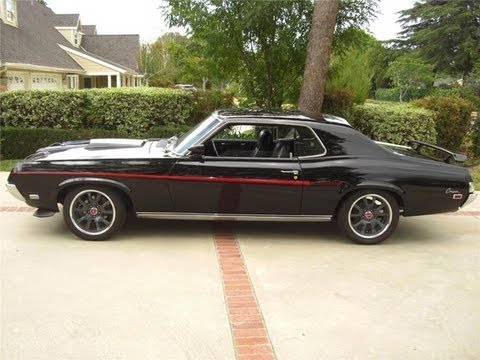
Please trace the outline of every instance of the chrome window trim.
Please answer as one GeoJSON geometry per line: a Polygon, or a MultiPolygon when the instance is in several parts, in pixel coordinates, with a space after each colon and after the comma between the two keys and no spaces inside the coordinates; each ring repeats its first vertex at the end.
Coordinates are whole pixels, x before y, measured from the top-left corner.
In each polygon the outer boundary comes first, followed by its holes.
{"type": "MultiPolygon", "coordinates": [[[[271,119],[267,118],[265,119],[256,117],[248,118],[248,120],[243,118],[239,118],[225,119],[220,117],[216,117],[220,120],[219,126],[214,128],[203,137],[198,140],[193,146],[201,145],[213,135],[227,126],[231,124],[260,125],[259,124],[288,125],[298,127],[303,127],[309,129],[318,141],[323,149],[323,153],[305,156],[295,157],[289,159],[296,159],[300,160],[305,159],[319,158],[324,156],[327,154],[327,150],[325,146],[321,140],[311,126],[303,124],[299,124],[299,122],[290,120],[278,119],[271,119]]],[[[272,158],[270,157],[256,157],[256,159],[269,159],[271,162],[272,158]]],[[[218,157],[224,159],[239,159],[234,157],[218,157]]],[[[187,156],[189,153],[188,149],[184,154],[176,154],[182,156],[187,156]]],[[[247,157],[243,159],[251,159],[253,158],[247,157]]]]}

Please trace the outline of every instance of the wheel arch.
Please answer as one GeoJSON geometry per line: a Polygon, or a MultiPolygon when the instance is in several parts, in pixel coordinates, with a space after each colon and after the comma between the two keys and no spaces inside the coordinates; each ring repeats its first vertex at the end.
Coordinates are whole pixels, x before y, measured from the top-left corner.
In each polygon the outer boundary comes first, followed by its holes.
{"type": "Polygon", "coordinates": [[[130,196],[131,189],[126,185],[118,181],[112,180],[111,179],[95,178],[90,177],[88,178],[76,178],[68,179],[60,183],[58,186],[57,203],[63,203],[66,195],[73,189],[79,186],[92,185],[102,186],[108,188],[113,189],[119,193],[123,198],[128,209],[134,209],[134,205],[132,200],[130,196]]]}
{"type": "Polygon", "coordinates": [[[405,205],[404,194],[405,194],[404,190],[397,186],[393,184],[381,182],[369,182],[364,182],[356,186],[349,189],[343,193],[341,198],[336,207],[334,214],[336,215],[339,209],[345,200],[353,194],[359,191],[368,190],[377,190],[386,192],[393,196],[402,212],[405,205]]]}

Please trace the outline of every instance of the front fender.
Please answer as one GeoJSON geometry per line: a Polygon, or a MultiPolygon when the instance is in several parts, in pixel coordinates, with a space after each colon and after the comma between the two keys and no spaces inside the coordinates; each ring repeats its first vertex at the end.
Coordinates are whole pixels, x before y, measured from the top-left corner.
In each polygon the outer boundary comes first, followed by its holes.
{"type": "Polygon", "coordinates": [[[81,177],[79,178],[74,178],[68,179],[62,182],[58,186],[58,190],[60,194],[63,190],[73,185],[83,185],[88,184],[103,185],[116,188],[128,194],[132,191],[130,188],[121,182],[109,179],[89,177],[81,177]]]}

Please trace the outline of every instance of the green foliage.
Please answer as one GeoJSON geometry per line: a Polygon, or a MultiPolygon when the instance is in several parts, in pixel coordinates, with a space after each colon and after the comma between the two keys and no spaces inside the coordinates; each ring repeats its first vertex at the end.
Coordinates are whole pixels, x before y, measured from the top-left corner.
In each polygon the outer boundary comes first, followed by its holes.
{"type": "Polygon", "coordinates": [[[192,37],[188,37],[177,33],[166,33],[160,37],[152,44],[143,44],[141,50],[141,68],[145,75],[145,79],[148,85],[157,87],[172,86],[176,83],[192,83],[199,84],[205,90],[208,82],[223,82],[222,74],[215,61],[204,56],[205,47],[203,42],[192,37]]]}
{"type": "MultiPolygon", "coordinates": [[[[17,159],[24,158],[33,153],[39,148],[47,146],[53,143],[71,140],[75,140],[97,138],[120,138],[131,137],[131,134],[119,131],[114,131],[99,129],[69,129],[35,128],[2,127],[0,130],[0,157],[3,159],[17,159]]],[[[189,131],[190,125],[165,125],[165,126],[153,128],[138,137],[143,138],[167,138],[179,133],[189,131]]]]}
{"type": "Polygon", "coordinates": [[[398,58],[390,64],[387,73],[392,79],[393,85],[399,89],[399,101],[402,102],[410,90],[426,88],[433,84],[434,77],[431,65],[416,57],[411,55],[405,55],[398,58]]]}
{"type": "Polygon", "coordinates": [[[374,38],[361,31],[356,31],[359,33],[359,45],[350,47],[340,54],[335,54],[332,56],[326,88],[329,89],[345,89],[352,93],[354,103],[360,104],[364,102],[369,96],[371,85],[371,81],[374,74],[373,68],[370,66],[369,57],[369,48],[375,44],[374,38]],[[364,37],[360,38],[360,34],[364,37]]]}
{"type": "Polygon", "coordinates": [[[86,121],[84,110],[88,102],[86,93],[78,91],[18,91],[10,92],[0,93],[0,125],[20,126],[27,127],[43,126],[53,128],[64,128],[68,129],[85,127],[86,121]]]}
{"type": "Polygon", "coordinates": [[[414,6],[410,9],[402,11],[400,20],[403,28],[402,36],[406,45],[412,48],[419,49],[420,53],[425,60],[434,65],[437,71],[445,71],[451,74],[462,73],[465,78],[473,70],[475,63],[480,60],[480,33],[479,29],[480,5],[479,0],[421,0],[415,2],[414,6]]]}
{"type": "Polygon", "coordinates": [[[349,120],[354,127],[374,140],[383,141],[398,144],[405,144],[410,140],[414,139],[424,141],[431,143],[436,143],[436,135],[434,117],[433,112],[406,104],[376,103],[367,103],[363,105],[357,105],[352,108],[349,120]]]}
{"type": "MultiPolygon", "coordinates": [[[[381,88],[376,90],[374,96],[376,100],[385,101],[391,101],[398,102],[400,95],[400,88],[381,88]]],[[[416,89],[410,89],[407,93],[403,95],[403,101],[409,101],[425,97],[431,95],[435,93],[435,89],[429,88],[420,88],[416,89]]]]}
{"type": "Polygon", "coordinates": [[[471,124],[471,115],[474,108],[470,101],[456,97],[448,97],[432,96],[414,101],[416,105],[435,112],[435,125],[437,133],[438,145],[454,151],[462,150],[461,147],[464,141],[465,137],[469,132],[471,124]]]}
{"type": "Polygon", "coordinates": [[[169,89],[158,89],[144,88],[140,89],[128,88],[119,90],[115,89],[96,89],[89,91],[89,102],[87,110],[88,126],[95,128],[102,128],[108,130],[115,130],[128,132],[135,136],[143,133],[152,127],[167,124],[179,124],[184,123],[189,120],[194,108],[195,100],[193,92],[184,91],[169,89]]]}
{"type": "Polygon", "coordinates": [[[471,136],[472,144],[471,151],[476,157],[480,157],[480,119],[478,114],[477,117],[472,128],[471,136]]]}
{"type": "Polygon", "coordinates": [[[30,91],[8,92],[0,94],[0,126],[29,127],[43,127],[69,129],[97,128],[122,132],[135,136],[143,134],[152,128],[168,124],[195,123],[204,118],[215,109],[231,107],[233,98],[218,91],[197,92],[168,89],[142,88],[124,88],[122,89],[95,89],[72,91],[30,91]]]}
{"type": "Polygon", "coordinates": [[[352,93],[348,90],[342,89],[328,89],[324,96],[323,111],[325,113],[343,117],[348,117],[351,109],[353,105],[353,97],[352,93]]]}
{"type": "MultiPolygon", "coordinates": [[[[260,107],[279,108],[286,99],[291,101],[292,94],[299,93],[305,60],[306,48],[312,12],[312,2],[284,0],[268,1],[233,0],[167,0],[166,12],[171,26],[188,26],[194,40],[202,44],[204,59],[209,59],[226,78],[237,83],[241,92],[238,97],[245,98],[245,103],[250,103],[260,107]]],[[[337,35],[336,46],[350,46],[356,39],[349,30],[366,24],[375,11],[377,0],[342,0],[337,23],[337,35]]]]}

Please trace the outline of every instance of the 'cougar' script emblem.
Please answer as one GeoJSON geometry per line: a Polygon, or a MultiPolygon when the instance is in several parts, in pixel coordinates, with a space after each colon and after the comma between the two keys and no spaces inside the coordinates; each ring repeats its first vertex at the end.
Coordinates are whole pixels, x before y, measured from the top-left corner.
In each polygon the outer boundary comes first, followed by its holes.
{"type": "Polygon", "coordinates": [[[448,188],[445,192],[445,194],[457,194],[460,192],[457,190],[455,190],[451,188],[448,188]]]}

